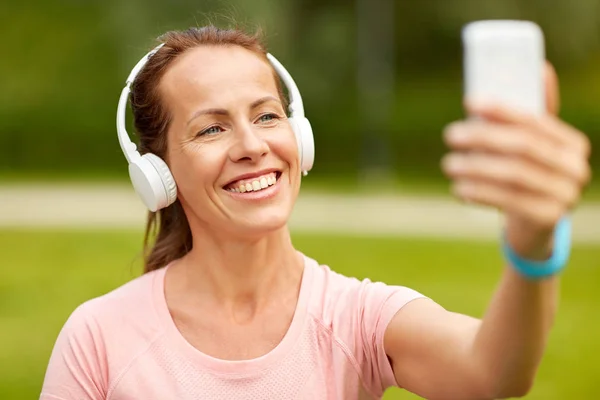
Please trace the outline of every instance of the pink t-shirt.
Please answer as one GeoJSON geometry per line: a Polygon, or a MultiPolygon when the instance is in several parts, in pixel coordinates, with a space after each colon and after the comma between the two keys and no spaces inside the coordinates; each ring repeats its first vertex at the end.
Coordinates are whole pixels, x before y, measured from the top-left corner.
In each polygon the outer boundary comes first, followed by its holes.
{"type": "Polygon", "coordinates": [[[85,302],[74,311],[60,332],[49,362],[41,394],[41,400],[112,399],[116,400],[259,399],[380,399],[386,388],[397,385],[392,369],[383,347],[383,336],[389,321],[402,306],[422,295],[408,288],[345,277],[305,256],[305,266],[296,310],[288,331],[278,346],[265,355],[255,359],[239,361],[227,361],[214,358],[200,352],[184,339],[171,318],[164,295],[164,278],[167,267],[146,274],[101,297],[85,302]]]}

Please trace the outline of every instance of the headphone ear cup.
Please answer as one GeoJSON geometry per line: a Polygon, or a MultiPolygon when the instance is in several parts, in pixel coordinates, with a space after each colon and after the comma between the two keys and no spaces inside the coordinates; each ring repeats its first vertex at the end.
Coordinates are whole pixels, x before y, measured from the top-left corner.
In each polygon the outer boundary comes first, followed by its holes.
{"type": "Polygon", "coordinates": [[[155,212],[172,204],[177,199],[177,188],[173,177],[166,163],[159,157],[150,153],[146,153],[135,161],[129,164],[129,172],[131,181],[136,192],[146,206],[150,211],[155,212]]]}
{"type": "Polygon", "coordinates": [[[312,127],[308,119],[304,117],[295,117],[293,118],[289,118],[291,125],[296,137],[301,160],[301,168],[304,173],[306,173],[312,169],[314,162],[315,154],[314,135],[313,137],[312,127]]]}
{"type": "Polygon", "coordinates": [[[177,198],[177,187],[173,176],[164,160],[154,154],[150,153],[146,153],[143,157],[147,157],[158,173],[164,188],[167,195],[167,202],[165,206],[166,207],[172,204],[177,198]]]}
{"type": "Polygon", "coordinates": [[[295,118],[293,117],[289,117],[288,120],[292,129],[294,133],[297,144],[297,147],[299,154],[300,161],[302,158],[302,144],[300,128],[297,123],[295,118]]]}

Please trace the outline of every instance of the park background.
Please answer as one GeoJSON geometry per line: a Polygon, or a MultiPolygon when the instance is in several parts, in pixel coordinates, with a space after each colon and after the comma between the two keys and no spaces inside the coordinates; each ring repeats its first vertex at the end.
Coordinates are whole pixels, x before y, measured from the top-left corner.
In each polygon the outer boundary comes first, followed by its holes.
{"type": "MultiPolygon", "coordinates": [[[[300,88],[315,133],[316,159],[314,170],[306,177],[292,228],[298,248],[341,273],[413,287],[453,310],[481,317],[503,265],[497,247],[499,223],[493,212],[460,206],[452,200],[438,164],[445,150],[440,134],[445,124],[462,117],[462,54],[460,32],[463,24],[480,19],[525,19],[537,22],[545,32],[547,56],[559,73],[562,96],[561,117],[588,134],[595,149],[600,148],[600,0],[231,0],[225,1],[87,0],[11,0],[0,3],[0,30],[3,40],[0,67],[0,360],[0,399],[37,399],[50,351],[63,322],[78,304],[114,288],[139,274],[144,212],[128,184],[126,165],[116,138],[115,118],[117,99],[132,66],[156,43],[155,38],[165,31],[201,25],[210,20],[226,27],[232,18],[251,31],[261,26],[270,51],[287,67],[300,88]]],[[[528,399],[596,399],[600,325],[595,308],[600,299],[600,188],[592,183],[576,216],[573,262],[563,278],[562,305],[536,384],[528,399]]],[[[399,390],[390,390],[385,399],[417,398],[399,390]]],[[[591,159],[597,175],[600,162],[597,149],[591,159]]]]}

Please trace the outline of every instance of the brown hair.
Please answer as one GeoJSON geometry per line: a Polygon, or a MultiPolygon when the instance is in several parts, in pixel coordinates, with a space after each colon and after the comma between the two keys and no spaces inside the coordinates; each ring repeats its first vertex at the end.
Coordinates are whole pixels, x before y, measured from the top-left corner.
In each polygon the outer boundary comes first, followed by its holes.
{"type": "MultiPolygon", "coordinates": [[[[260,40],[260,31],[251,36],[238,29],[222,29],[210,25],[205,27],[188,29],[184,31],[170,31],[158,38],[164,44],[148,61],[132,84],[130,100],[133,113],[135,131],[139,137],[141,154],[150,152],[164,159],[167,152],[167,132],[170,122],[169,110],[161,101],[158,85],[172,61],[188,50],[202,45],[227,46],[240,46],[267,60],[265,47],[260,40]]],[[[144,243],[144,273],[160,268],[188,253],[192,247],[192,235],[187,219],[180,202],[176,200],[173,204],[166,208],[148,214],[144,243]]],[[[286,104],[279,78],[273,70],[278,90],[283,103],[286,104]]]]}

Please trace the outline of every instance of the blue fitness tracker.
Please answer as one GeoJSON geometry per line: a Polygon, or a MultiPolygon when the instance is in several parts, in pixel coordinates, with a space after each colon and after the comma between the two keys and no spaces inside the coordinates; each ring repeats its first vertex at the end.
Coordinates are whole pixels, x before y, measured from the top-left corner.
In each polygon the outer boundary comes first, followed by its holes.
{"type": "Polygon", "coordinates": [[[553,248],[551,257],[544,261],[535,261],[523,259],[514,252],[508,243],[505,237],[503,238],[502,249],[504,256],[514,269],[518,271],[521,275],[530,280],[537,280],[552,276],[557,274],[565,267],[570,256],[571,244],[571,221],[569,217],[563,217],[557,224],[555,228],[553,248]]]}

